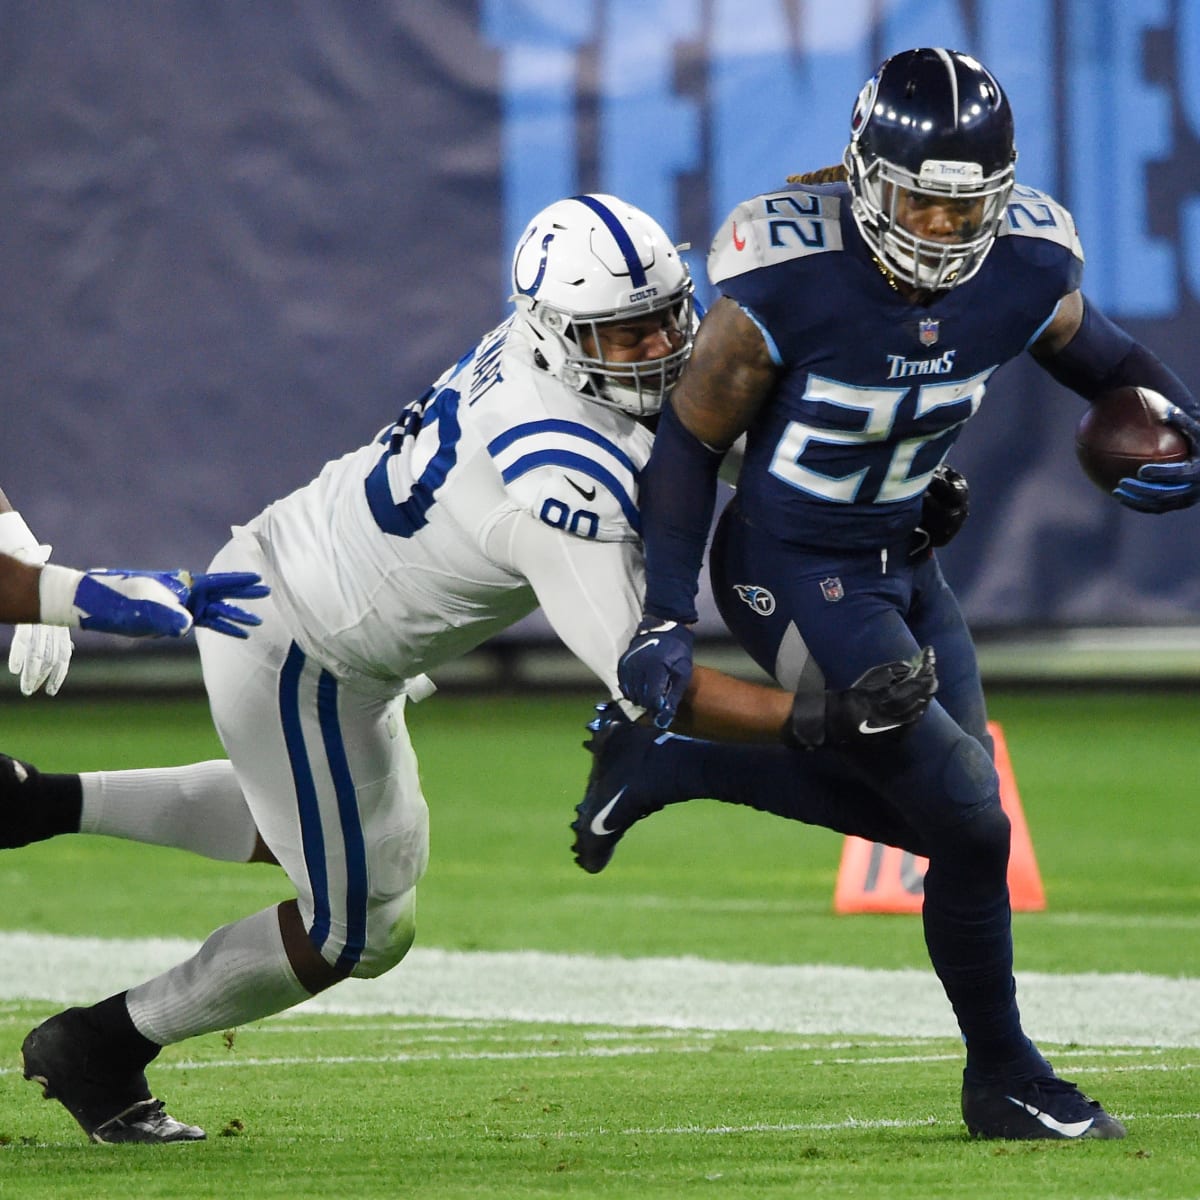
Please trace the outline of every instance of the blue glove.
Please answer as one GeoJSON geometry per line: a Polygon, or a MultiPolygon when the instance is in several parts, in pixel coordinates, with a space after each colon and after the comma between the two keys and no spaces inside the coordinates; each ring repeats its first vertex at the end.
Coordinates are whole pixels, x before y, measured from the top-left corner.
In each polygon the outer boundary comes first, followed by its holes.
{"type": "Polygon", "coordinates": [[[156,636],[181,637],[197,624],[240,639],[249,636],[242,626],[262,624],[260,617],[225,602],[229,599],[258,599],[270,593],[257,574],[246,573],[191,574],[185,570],[168,572],[129,570],[94,570],[81,573],[48,567],[43,569],[42,594],[43,616],[57,614],[63,624],[77,625],[82,629],[134,637],[156,636]],[[62,613],[65,598],[56,596],[65,584],[73,589],[65,617],[62,613]]]}
{"type": "Polygon", "coordinates": [[[249,633],[241,626],[259,626],[262,622],[261,617],[229,603],[228,600],[249,600],[263,598],[270,594],[270,589],[257,574],[246,572],[234,572],[191,575],[187,572],[178,572],[191,582],[189,594],[180,597],[193,615],[196,626],[209,628],[229,636],[247,638],[249,633]]]}
{"type": "Polygon", "coordinates": [[[639,625],[628,647],[618,662],[618,681],[624,697],[650,713],[656,726],[661,729],[669,728],[692,676],[693,633],[689,626],[679,622],[646,615],[639,625]]]}
{"type": "Polygon", "coordinates": [[[1125,506],[1140,512],[1159,514],[1188,507],[1200,501],[1200,423],[1177,406],[1172,405],[1166,414],[1165,421],[1181,431],[1191,443],[1192,454],[1189,459],[1178,463],[1145,465],[1139,469],[1136,478],[1122,478],[1112,494],[1125,506]]]}

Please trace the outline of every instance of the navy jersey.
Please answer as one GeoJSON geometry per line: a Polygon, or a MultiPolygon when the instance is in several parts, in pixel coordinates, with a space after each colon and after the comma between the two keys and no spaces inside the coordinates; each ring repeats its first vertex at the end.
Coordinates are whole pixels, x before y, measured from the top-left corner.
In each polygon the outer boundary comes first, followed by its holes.
{"type": "Polygon", "coordinates": [[[812,548],[859,549],[901,544],[918,523],[922,492],[968,418],[978,410],[992,372],[1027,348],[1051,320],[1062,297],[1078,288],[1084,260],[1070,214],[1049,197],[1030,188],[1015,187],[1002,230],[975,277],[921,305],[900,296],[876,263],[854,224],[846,184],[792,187],[755,197],[735,208],[714,239],[708,261],[710,279],[758,324],[780,369],[777,385],[750,428],[738,487],[743,509],[772,536],[812,548]]]}

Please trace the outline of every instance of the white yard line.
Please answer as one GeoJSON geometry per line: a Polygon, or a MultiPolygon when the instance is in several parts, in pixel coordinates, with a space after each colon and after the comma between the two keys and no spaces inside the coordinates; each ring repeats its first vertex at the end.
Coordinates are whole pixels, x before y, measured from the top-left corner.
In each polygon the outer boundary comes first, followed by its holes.
{"type": "MultiPolygon", "coordinates": [[[[956,1036],[951,1011],[931,971],[824,966],[777,966],[683,958],[628,959],[532,952],[459,952],[416,948],[399,968],[377,980],[349,980],[292,1011],[297,1014],[425,1016],[465,1020],[495,1019],[627,1027],[648,1026],[681,1029],[742,1030],[825,1035],[872,1035],[896,1038],[956,1036]]],[[[1200,1046],[1200,979],[1176,979],[1138,974],[1020,974],[1017,980],[1025,1026],[1039,1042],[1092,1045],[1200,1046]]],[[[160,972],[195,951],[195,943],[165,939],[111,940],[0,932],[0,960],[7,965],[0,982],[0,1001],[35,999],[61,1004],[91,1002],[160,972]]]]}

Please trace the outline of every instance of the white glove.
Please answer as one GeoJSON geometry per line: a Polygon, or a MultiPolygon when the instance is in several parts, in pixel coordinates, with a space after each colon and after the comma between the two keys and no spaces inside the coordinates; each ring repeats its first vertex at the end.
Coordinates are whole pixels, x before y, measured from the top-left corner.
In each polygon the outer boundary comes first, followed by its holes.
{"type": "MultiPolygon", "coordinates": [[[[9,653],[8,670],[19,677],[21,693],[31,695],[44,685],[47,696],[56,695],[66,676],[73,649],[69,632],[65,628],[42,625],[21,624],[15,627],[9,653]]],[[[0,551],[29,565],[44,565],[49,558],[52,547],[38,543],[18,512],[0,512],[0,551]]]]}

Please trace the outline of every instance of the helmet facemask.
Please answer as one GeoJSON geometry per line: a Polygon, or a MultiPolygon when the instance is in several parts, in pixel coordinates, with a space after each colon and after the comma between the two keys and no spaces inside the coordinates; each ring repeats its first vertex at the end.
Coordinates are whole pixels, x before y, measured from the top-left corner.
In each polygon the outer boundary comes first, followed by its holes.
{"type": "Polygon", "coordinates": [[[852,182],[852,211],[863,237],[884,266],[897,277],[920,291],[942,290],[963,284],[980,269],[998,234],[1015,179],[1012,164],[986,179],[978,163],[926,159],[917,175],[881,157],[867,163],[852,140],[844,160],[852,182]],[[975,202],[972,218],[963,225],[964,235],[951,242],[922,238],[905,227],[898,212],[907,194],[911,202],[975,202]]]}
{"type": "Polygon", "coordinates": [[[649,416],[659,411],[681,374],[691,351],[695,320],[691,277],[669,296],[624,307],[616,317],[611,311],[598,314],[568,313],[546,302],[534,305],[533,316],[548,333],[561,339],[562,361],[557,374],[562,381],[585,396],[616,407],[635,416],[649,416]],[[678,339],[678,346],[661,357],[624,362],[613,354],[620,351],[620,339],[613,328],[644,321],[650,329],[665,329],[673,344],[678,339]]]}

